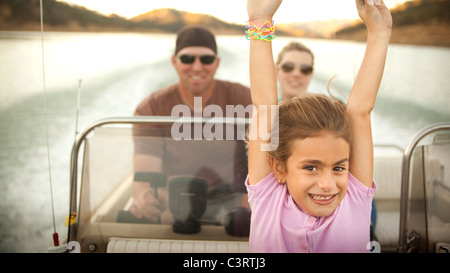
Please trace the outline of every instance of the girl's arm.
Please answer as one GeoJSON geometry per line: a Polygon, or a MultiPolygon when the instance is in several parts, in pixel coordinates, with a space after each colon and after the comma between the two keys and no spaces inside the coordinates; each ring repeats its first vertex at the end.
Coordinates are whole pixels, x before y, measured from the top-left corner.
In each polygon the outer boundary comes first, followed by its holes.
{"type": "MultiPolygon", "coordinates": [[[[277,84],[272,49],[272,43],[269,41],[255,40],[250,40],[250,85],[253,105],[255,106],[252,119],[252,129],[250,135],[248,159],[249,177],[249,184],[256,184],[270,173],[271,169],[268,159],[268,153],[262,147],[270,142],[270,140],[265,140],[258,134],[258,125],[265,124],[265,128],[271,128],[271,112],[270,114],[271,105],[277,105],[277,84]]],[[[247,0],[247,7],[249,20],[257,25],[262,25],[267,21],[272,22],[272,17],[283,0],[247,0]]]]}
{"type": "Polygon", "coordinates": [[[369,5],[370,0],[356,0],[356,3],[359,15],[366,25],[368,31],[368,35],[365,55],[351,92],[347,107],[352,123],[352,155],[350,161],[350,171],[360,182],[368,187],[372,187],[373,175],[373,144],[371,128],[371,112],[375,104],[376,98],[383,74],[387,52],[392,26],[392,16],[382,0],[379,5],[369,5]]]}

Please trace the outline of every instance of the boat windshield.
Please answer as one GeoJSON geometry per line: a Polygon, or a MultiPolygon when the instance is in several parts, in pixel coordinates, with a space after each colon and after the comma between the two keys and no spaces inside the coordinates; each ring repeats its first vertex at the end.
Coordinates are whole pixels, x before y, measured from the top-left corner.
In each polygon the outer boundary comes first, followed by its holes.
{"type": "Polygon", "coordinates": [[[435,252],[448,252],[450,237],[450,171],[450,131],[447,130],[431,136],[413,150],[411,164],[412,168],[410,180],[410,190],[408,200],[408,210],[407,235],[414,234],[424,239],[418,240],[416,246],[414,242],[409,244],[410,251],[435,252]],[[445,247],[442,250],[440,243],[444,243],[445,247]]]}
{"type": "Polygon", "coordinates": [[[221,125],[205,130],[207,124],[178,126],[170,125],[138,125],[98,127],[85,139],[76,240],[81,243],[82,250],[92,244],[103,249],[112,238],[119,237],[133,238],[232,241],[248,241],[250,215],[244,183],[247,175],[247,156],[245,138],[245,125],[221,125]],[[156,206],[146,206],[147,211],[139,210],[138,214],[134,209],[142,196],[152,199],[156,206]]]}

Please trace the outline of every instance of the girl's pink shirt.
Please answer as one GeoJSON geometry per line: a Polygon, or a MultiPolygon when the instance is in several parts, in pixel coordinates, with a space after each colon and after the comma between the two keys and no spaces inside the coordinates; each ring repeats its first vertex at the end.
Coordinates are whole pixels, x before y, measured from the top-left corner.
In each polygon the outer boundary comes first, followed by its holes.
{"type": "Polygon", "coordinates": [[[347,194],[333,213],[326,217],[314,217],[305,212],[294,202],[287,189],[286,183],[279,185],[273,173],[271,173],[256,185],[248,185],[248,176],[245,182],[248,192],[248,198],[252,211],[249,243],[251,252],[261,252],[265,253],[276,252],[291,253],[295,252],[326,253],[359,253],[363,252],[368,253],[370,249],[370,220],[372,200],[378,186],[373,182],[372,188],[368,188],[359,182],[353,175],[349,173],[347,194]]]}

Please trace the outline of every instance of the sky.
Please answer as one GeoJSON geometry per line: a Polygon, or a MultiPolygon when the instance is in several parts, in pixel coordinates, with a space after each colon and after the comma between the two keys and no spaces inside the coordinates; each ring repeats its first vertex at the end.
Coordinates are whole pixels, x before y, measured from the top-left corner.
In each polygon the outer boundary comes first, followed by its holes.
{"type": "MultiPolygon", "coordinates": [[[[130,18],[155,9],[166,8],[172,8],[193,13],[202,13],[211,15],[228,22],[243,24],[247,21],[246,0],[58,0],[58,1],[76,4],[98,12],[107,15],[114,13],[127,18],[130,18]]],[[[284,0],[273,19],[278,23],[284,23],[301,22],[315,20],[342,19],[357,19],[358,15],[355,6],[355,0],[284,0]]],[[[409,0],[385,0],[386,5],[390,8],[400,3],[405,2],[409,0]]]]}

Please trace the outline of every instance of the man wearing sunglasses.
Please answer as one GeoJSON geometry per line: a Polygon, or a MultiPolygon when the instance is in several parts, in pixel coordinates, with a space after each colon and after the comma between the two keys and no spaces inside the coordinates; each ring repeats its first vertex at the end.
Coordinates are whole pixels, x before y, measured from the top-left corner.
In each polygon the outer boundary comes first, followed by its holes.
{"type": "MultiPolygon", "coordinates": [[[[202,110],[209,105],[215,105],[220,107],[225,116],[227,106],[241,105],[245,107],[251,104],[251,97],[249,88],[237,83],[215,79],[215,75],[220,63],[220,59],[217,55],[217,47],[214,35],[208,30],[202,27],[193,26],[182,29],[177,35],[175,51],[172,57],[171,62],[179,77],[179,82],[152,93],[139,104],[135,112],[135,116],[171,116],[173,108],[180,105],[188,106],[191,111],[191,117],[194,116],[194,106],[198,107],[198,99],[201,98],[202,110]]],[[[218,195],[223,194],[223,189],[230,189],[245,194],[244,182],[247,171],[247,160],[245,156],[245,145],[236,144],[236,150],[222,147],[212,150],[203,148],[210,143],[203,145],[198,145],[199,141],[184,142],[187,146],[179,147],[180,142],[170,141],[170,136],[165,140],[151,143],[147,142],[139,144],[135,140],[135,170],[141,172],[160,172],[164,171],[167,176],[187,174],[206,178],[210,191],[215,189],[218,195]],[[218,163],[206,162],[212,153],[217,154],[218,163]],[[209,165],[216,169],[201,167],[209,165]],[[223,170],[231,170],[224,173],[223,170]]],[[[138,218],[146,218],[152,222],[169,223],[170,219],[167,213],[167,192],[162,191],[155,195],[150,188],[149,184],[141,181],[135,181],[133,188],[134,202],[130,209],[131,213],[138,218]]],[[[144,136],[145,125],[134,125],[134,136],[144,136]]]]}

